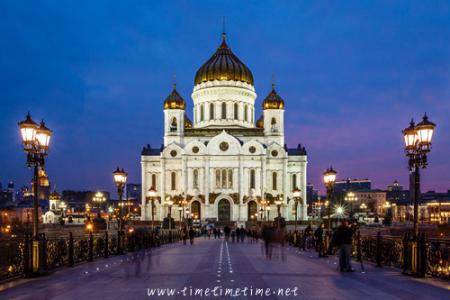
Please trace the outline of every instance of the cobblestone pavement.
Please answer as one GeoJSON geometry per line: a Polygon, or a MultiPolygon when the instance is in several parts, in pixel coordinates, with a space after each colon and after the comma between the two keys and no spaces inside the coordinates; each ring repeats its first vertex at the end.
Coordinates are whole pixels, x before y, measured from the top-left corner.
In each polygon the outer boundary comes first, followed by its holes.
{"type": "Polygon", "coordinates": [[[0,299],[80,299],[84,300],[101,299],[230,299],[229,292],[237,299],[384,299],[450,299],[450,284],[432,279],[418,279],[402,275],[398,270],[386,268],[377,268],[366,264],[365,273],[361,272],[360,265],[354,262],[355,273],[342,273],[338,272],[335,258],[317,258],[314,252],[299,252],[291,247],[282,248],[274,246],[272,259],[267,259],[263,254],[262,243],[233,243],[218,239],[205,240],[198,237],[193,246],[178,244],[165,245],[160,248],[132,253],[127,255],[98,260],[71,268],[65,268],[46,276],[33,279],[23,279],[0,285],[0,299]],[[165,292],[164,296],[148,295],[153,292],[158,293],[165,292]],[[167,292],[173,292],[174,296],[167,296],[167,292]]]}

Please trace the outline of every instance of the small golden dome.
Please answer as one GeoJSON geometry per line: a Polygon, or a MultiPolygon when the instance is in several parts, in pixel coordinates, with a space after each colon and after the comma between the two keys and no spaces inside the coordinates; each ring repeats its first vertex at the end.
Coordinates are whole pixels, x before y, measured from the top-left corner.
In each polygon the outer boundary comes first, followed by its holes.
{"type": "Polygon", "coordinates": [[[190,120],[186,114],[184,116],[184,128],[190,129],[190,127],[191,129],[193,125],[191,120],[190,120]]]}
{"type": "Polygon", "coordinates": [[[284,109],[284,101],[278,94],[275,90],[274,85],[272,86],[272,90],[266,98],[264,99],[263,104],[263,109],[284,109]]]}
{"type": "Polygon", "coordinates": [[[195,85],[200,84],[204,82],[218,80],[240,81],[253,85],[254,83],[252,74],[249,68],[243,63],[240,60],[231,50],[226,43],[226,36],[223,32],[223,38],[220,46],[209,60],[198,69],[195,76],[195,85]]]}
{"type": "Polygon", "coordinates": [[[258,128],[264,128],[264,118],[262,114],[258,120],[257,119],[256,126],[258,128]]]}
{"type": "Polygon", "coordinates": [[[185,110],[186,105],[184,100],[179,94],[176,89],[176,87],[174,84],[172,92],[169,95],[165,100],[164,103],[164,109],[178,109],[185,110]]]}

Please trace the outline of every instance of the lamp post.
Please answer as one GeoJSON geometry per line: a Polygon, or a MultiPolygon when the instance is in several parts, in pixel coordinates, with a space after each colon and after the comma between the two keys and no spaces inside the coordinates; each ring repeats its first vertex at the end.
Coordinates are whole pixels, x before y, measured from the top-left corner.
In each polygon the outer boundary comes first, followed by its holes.
{"type": "Polygon", "coordinates": [[[167,197],[166,201],[165,202],[165,203],[168,207],[168,215],[169,225],[169,229],[170,231],[172,229],[171,222],[172,224],[171,219],[171,214],[172,206],[174,202],[169,198],[171,197],[167,197]]]}
{"type": "Polygon", "coordinates": [[[327,193],[327,199],[328,203],[327,210],[328,220],[327,229],[329,233],[331,230],[331,208],[332,196],[334,188],[337,172],[330,166],[323,174],[323,178],[327,193]]]}
{"type": "Polygon", "coordinates": [[[270,214],[271,208],[269,204],[266,209],[267,211],[267,221],[271,220],[270,219],[270,214]]]}
{"type": "Polygon", "coordinates": [[[52,131],[46,127],[43,120],[39,125],[33,121],[30,114],[28,113],[25,120],[18,123],[20,131],[24,150],[27,154],[27,163],[28,167],[34,167],[33,185],[34,187],[33,212],[32,216],[33,220],[33,232],[32,255],[32,265],[34,273],[39,273],[41,264],[39,254],[38,226],[39,220],[38,206],[39,190],[39,170],[43,168],[45,162],[45,158],[48,153],[50,139],[52,135],[52,131]]]}
{"type": "Polygon", "coordinates": [[[327,193],[327,211],[328,219],[326,241],[326,243],[329,253],[331,250],[330,244],[331,240],[331,205],[334,187],[336,179],[337,172],[330,166],[323,174],[323,178],[327,193]]]}
{"type": "Polygon", "coordinates": [[[294,208],[295,206],[295,217],[294,232],[295,232],[297,227],[298,213],[298,205],[301,200],[301,191],[297,186],[293,191],[293,196],[295,203],[294,208]]]}
{"type": "Polygon", "coordinates": [[[281,196],[280,196],[273,202],[276,204],[277,208],[277,212],[278,216],[277,218],[278,230],[280,227],[281,211],[281,206],[283,202],[281,196]]]}
{"type": "Polygon", "coordinates": [[[344,199],[345,201],[350,203],[350,218],[353,218],[353,202],[356,202],[358,199],[355,194],[356,193],[350,192],[348,192],[345,197],[344,199]]]}
{"type": "Polygon", "coordinates": [[[405,147],[405,153],[408,159],[409,172],[413,174],[413,194],[412,192],[414,203],[414,224],[413,229],[414,239],[417,240],[419,232],[418,223],[418,204],[420,196],[420,168],[426,168],[427,164],[427,155],[431,148],[431,142],[434,130],[436,125],[428,120],[428,116],[425,114],[421,122],[416,125],[412,119],[410,125],[402,131],[404,137],[405,147]]]}
{"type": "Polygon", "coordinates": [[[65,215],[65,211],[67,207],[66,203],[63,201],[61,201],[59,205],[59,207],[61,210],[61,218],[63,219],[65,215]]]}
{"type": "Polygon", "coordinates": [[[99,213],[101,210],[102,204],[106,202],[106,198],[102,192],[96,192],[92,199],[93,201],[96,205],[99,210],[99,213]]]}
{"type": "Polygon", "coordinates": [[[154,230],[154,223],[155,207],[154,203],[156,195],[157,194],[155,189],[153,187],[148,190],[148,197],[151,202],[151,214],[152,230],[154,230]]]}
{"type": "Polygon", "coordinates": [[[178,208],[179,214],[180,230],[182,229],[182,221],[181,223],[182,219],[182,215],[183,207],[179,206],[178,208]]]}
{"type": "Polygon", "coordinates": [[[124,227],[123,212],[123,202],[122,204],[124,188],[127,180],[127,172],[125,172],[123,168],[121,169],[120,170],[118,166],[117,168],[113,173],[113,175],[114,181],[116,185],[119,198],[119,221],[118,242],[118,253],[121,254],[123,253],[122,240],[121,240],[123,232],[124,227]]]}

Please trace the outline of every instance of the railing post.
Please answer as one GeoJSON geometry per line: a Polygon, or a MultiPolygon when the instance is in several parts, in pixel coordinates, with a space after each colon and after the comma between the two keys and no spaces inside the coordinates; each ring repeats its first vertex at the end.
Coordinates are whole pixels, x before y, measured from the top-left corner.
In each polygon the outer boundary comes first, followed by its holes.
{"type": "Polygon", "coordinates": [[[362,262],[362,256],[361,241],[361,237],[360,232],[358,229],[357,234],[356,246],[357,254],[357,261],[362,262]]]}
{"type": "Polygon", "coordinates": [[[376,266],[378,267],[382,267],[382,240],[381,233],[379,230],[377,234],[376,247],[376,266]]]}
{"type": "Polygon", "coordinates": [[[105,244],[104,249],[104,256],[105,258],[109,257],[109,242],[108,231],[105,231],[105,241],[104,246],[105,244]]]}
{"type": "Polygon", "coordinates": [[[409,246],[409,237],[408,233],[405,233],[403,240],[403,273],[407,273],[410,268],[410,263],[409,246]]]}
{"type": "Polygon", "coordinates": [[[25,276],[30,277],[32,273],[31,270],[31,241],[30,236],[29,234],[25,234],[24,244],[23,261],[23,268],[25,276]]]}
{"type": "Polygon", "coordinates": [[[74,265],[74,241],[72,232],[69,232],[69,242],[68,247],[69,245],[68,254],[68,265],[69,267],[73,267],[74,265]]]}
{"type": "Polygon", "coordinates": [[[48,253],[47,252],[47,241],[45,233],[42,233],[41,238],[41,255],[42,267],[44,272],[48,271],[47,258],[48,253]]]}
{"type": "Polygon", "coordinates": [[[425,277],[427,269],[427,244],[424,233],[423,232],[420,236],[418,243],[418,252],[419,250],[418,257],[418,270],[417,275],[420,277],[425,277]]]}
{"type": "Polygon", "coordinates": [[[93,237],[92,230],[89,234],[88,252],[88,261],[91,262],[93,261],[93,237]]]}

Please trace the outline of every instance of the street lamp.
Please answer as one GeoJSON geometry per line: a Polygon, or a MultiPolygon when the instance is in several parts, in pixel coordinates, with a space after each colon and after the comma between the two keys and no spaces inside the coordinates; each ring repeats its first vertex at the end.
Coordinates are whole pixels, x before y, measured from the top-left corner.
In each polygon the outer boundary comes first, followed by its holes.
{"type": "Polygon", "coordinates": [[[418,223],[418,205],[420,194],[420,175],[419,168],[426,168],[427,164],[427,154],[431,149],[431,142],[434,130],[436,125],[428,120],[428,116],[425,114],[421,122],[416,125],[412,119],[409,127],[405,128],[402,132],[404,136],[405,148],[405,153],[408,158],[409,171],[414,175],[413,186],[414,190],[412,194],[414,202],[414,239],[417,240],[419,232],[418,223]]]}
{"type": "Polygon", "coordinates": [[[295,203],[295,217],[294,232],[296,232],[297,225],[298,213],[298,204],[300,200],[301,202],[301,191],[297,186],[293,191],[293,196],[295,203]]]}
{"type": "Polygon", "coordinates": [[[93,197],[93,202],[96,203],[97,206],[100,211],[101,209],[102,204],[106,202],[106,198],[102,192],[96,192],[96,193],[93,197]]]}
{"type": "Polygon", "coordinates": [[[46,127],[43,120],[39,125],[32,120],[30,114],[28,113],[25,120],[18,123],[21,135],[24,150],[27,154],[27,163],[28,167],[34,167],[34,171],[33,184],[34,188],[33,215],[33,233],[32,260],[33,272],[38,273],[40,268],[38,230],[39,217],[38,212],[39,184],[39,170],[43,168],[45,162],[45,158],[48,154],[50,139],[52,135],[52,131],[46,127]]]}
{"type": "Polygon", "coordinates": [[[271,208],[269,204],[266,209],[267,211],[267,221],[271,220],[270,219],[270,214],[271,208]]]}
{"type": "Polygon", "coordinates": [[[337,172],[330,166],[323,174],[323,178],[324,182],[327,192],[327,197],[328,205],[327,209],[328,219],[328,227],[327,229],[329,233],[331,230],[331,222],[330,218],[331,214],[331,208],[332,196],[336,179],[337,172]]]}
{"type": "Polygon", "coordinates": [[[148,196],[151,202],[151,212],[152,226],[152,230],[154,230],[154,223],[155,207],[154,203],[157,193],[156,191],[153,187],[148,190],[148,196]]]}
{"type": "Polygon", "coordinates": [[[167,197],[165,203],[168,207],[168,214],[169,226],[169,230],[171,230],[172,229],[171,224],[172,226],[171,217],[171,213],[172,207],[174,203],[170,198],[171,197],[167,197]]]}
{"type": "Polygon", "coordinates": [[[348,192],[345,197],[344,199],[345,201],[350,203],[350,216],[352,219],[353,215],[353,202],[356,202],[358,199],[355,194],[356,193],[350,192],[348,192]]]}
{"type": "Polygon", "coordinates": [[[113,175],[114,181],[116,185],[119,198],[119,221],[118,242],[118,253],[122,255],[123,251],[121,239],[123,231],[124,226],[124,222],[122,214],[123,207],[123,203],[122,202],[124,189],[127,179],[127,172],[125,172],[123,168],[121,169],[120,170],[118,166],[117,168],[113,173],[113,175]]]}
{"type": "Polygon", "coordinates": [[[182,224],[181,219],[182,221],[182,215],[183,207],[179,206],[178,208],[179,214],[180,230],[182,229],[182,224]]]}
{"type": "Polygon", "coordinates": [[[61,201],[59,205],[59,207],[61,210],[61,218],[64,218],[65,215],[65,211],[67,207],[66,203],[63,201],[61,201]]]}
{"type": "Polygon", "coordinates": [[[277,217],[278,228],[280,228],[281,211],[281,206],[283,202],[281,196],[280,196],[273,202],[276,204],[277,208],[278,219],[277,217]]]}

